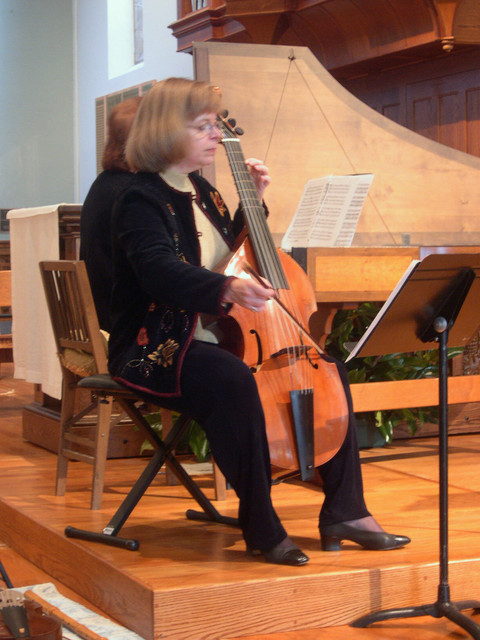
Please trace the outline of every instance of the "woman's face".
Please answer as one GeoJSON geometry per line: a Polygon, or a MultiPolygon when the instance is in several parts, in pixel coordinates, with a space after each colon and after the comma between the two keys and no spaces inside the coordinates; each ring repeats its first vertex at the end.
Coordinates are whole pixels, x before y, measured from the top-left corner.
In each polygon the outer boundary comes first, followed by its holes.
{"type": "Polygon", "coordinates": [[[218,143],[221,138],[221,133],[216,124],[216,113],[201,113],[197,118],[187,123],[187,128],[189,136],[189,142],[187,146],[187,153],[184,159],[179,163],[178,167],[183,171],[188,173],[208,165],[213,162],[218,143]]]}

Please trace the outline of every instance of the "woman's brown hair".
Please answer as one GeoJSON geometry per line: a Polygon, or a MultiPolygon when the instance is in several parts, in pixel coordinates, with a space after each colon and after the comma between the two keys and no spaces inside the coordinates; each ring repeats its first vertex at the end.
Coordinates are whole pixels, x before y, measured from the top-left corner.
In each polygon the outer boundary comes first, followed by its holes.
{"type": "Polygon", "coordinates": [[[189,139],[186,124],[203,113],[217,113],[220,107],[221,97],[219,89],[205,82],[188,80],[183,78],[169,78],[154,85],[144,97],[134,120],[126,146],[126,160],[136,171],[161,172],[171,165],[179,162],[185,157],[189,139]]]}
{"type": "Polygon", "coordinates": [[[108,120],[108,136],[102,159],[102,166],[104,170],[124,171],[126,172],[130,170],[125,157],[125,147],[131,126],[142,99],[141,97],[134,97],[126,100],[115,106],[110,113],[108,120]]]}

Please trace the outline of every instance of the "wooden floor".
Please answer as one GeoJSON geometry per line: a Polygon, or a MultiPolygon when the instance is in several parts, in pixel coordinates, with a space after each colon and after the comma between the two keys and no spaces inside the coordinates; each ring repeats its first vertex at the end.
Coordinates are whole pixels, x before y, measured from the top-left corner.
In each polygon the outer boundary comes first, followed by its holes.
{"type": "MultiPolygon", "coordinates": [[[[445,618],[424,617],[385,621],[361,630],[347,624],[370,611],[435,603],[439,581],[438,504],[438,460],[436,439],[413,440],[384,449],[362,451],[363,470],[368,506],[387,530],[411,536],[413,542],[404,549],[385,552],[365,551],[353,544],[345,544],[341,552],[321,552],[318,541],[317,518],[323,495],[316,487],[293,482],[273,486],[273,501],[289,533],[312,559],[305,567],[279,567],[248,558],[238,529],[185,519],[185,510],[195,506],[182,487],[167,487],[161,473],[123,527],[122,535],[139,539],[140,549],[134,552],[66,538],[63,533],[66,524],[101,532],[145,464],[141,459],[108,460],[103,508],[93,513],[89,508],[91,468],[78,462],[70,465],[66,497],[54,496],[55,455],[24,441],[21,435],[21,408],[31,398],[31,386],[11,379],[8,364],[0,369],[0,536],[0,557],[15,586],[52,581],[63,594],[91,605],[149,640],[233,640],[241,637],[249,640],[378,639],[417,638],[470,638],[469,634],[445,618]]],[[[450,497],[449,580],[452,601],[480,599],[480,435],[463,435],[450,438],[449,493],[450,497]]],[[[222,513],[235,517],[237,502],[229,490],[227,501],[215,504],[222,513]]],[[[198,479],[208,496],[214,497],[210,476],[198,479]]],[[[473,617],[480,625],[480,614],[473,617]]]]}

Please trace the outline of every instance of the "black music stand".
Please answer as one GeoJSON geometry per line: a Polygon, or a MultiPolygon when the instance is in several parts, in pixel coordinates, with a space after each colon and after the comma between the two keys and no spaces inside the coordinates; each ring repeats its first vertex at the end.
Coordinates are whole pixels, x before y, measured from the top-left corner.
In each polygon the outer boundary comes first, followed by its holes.
{"type": "Polygon", "coordinates": [[[467,631],[473,638],[480,640],[480,625],[460,611],[464,609],[480,610],[480,602],[475,599],[451,603],[448,579],[448,443],[447,346],[462,346],[466,344],[480,323],[478,304],[480,293],[480,254],[434,254],[417,263],[401,281],[380,311],[377,317],[349,357],[386,354],[387,353],[423,350],[434,347],[438,342],[439,354],[439,523],[440,531],[440,582],[438,586],[437,601],[431,604],[379,611],[362,616],[351,623],[351,627],[365,627],[373,623],[395,618],[405,618],[429,615],[437,618],[446,617],[467,631]],[[429,348],[425,343],[432,343],[429,348]]]}

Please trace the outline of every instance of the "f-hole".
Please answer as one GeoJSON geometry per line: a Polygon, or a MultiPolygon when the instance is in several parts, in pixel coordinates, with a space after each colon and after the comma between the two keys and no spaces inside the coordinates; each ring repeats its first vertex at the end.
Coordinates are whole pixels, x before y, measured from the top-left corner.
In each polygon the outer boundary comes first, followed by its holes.
{"type": "Polygon", "coordinates": [[[258,333],[255,329],[250,329],[250,333],[255,336],[257,344],[257,350],[258,354],[256,366],[250,367],[250,369],[252,373],[256,373],[261,365],[263,361],[263,354],[261,342],[260,337],[258,333]]]}
{"type": "MultiPolygon", "coordinates": [[[[310,347],[308,347],[305,351],[305,355],[309,363],[314,369],[318,369],[318,365],[317,363],[313,363],[309,355],[309,351],[310,347]]],[[[304,345],[303,338],[302,340],[302,335],[300,332],[300,336],[299,334],[301,344],[304,345]]]]}

